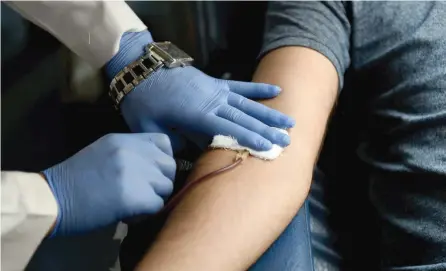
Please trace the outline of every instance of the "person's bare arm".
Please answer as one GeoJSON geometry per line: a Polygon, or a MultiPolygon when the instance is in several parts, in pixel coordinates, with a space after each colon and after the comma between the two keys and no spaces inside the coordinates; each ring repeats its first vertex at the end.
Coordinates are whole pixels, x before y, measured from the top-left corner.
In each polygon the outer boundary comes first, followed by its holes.
{"type": "MultiPolygon", "coordinates": [[[[349,52],[350,28],[347,3],[339,2],[295,1],[271,1],[266,16],[265,32],[262,55],[266,55],[261,62],[253,80],[280,85],[284,91],[278,97],[264,103],[296,118],[296,126],[290,131],[291,145],[286,148],[282,156],[271,162],[262,161],[251,157],[235,170],[226,173],[195,187],[172,213],[157,240],[148,252],[137,270],[206,270],[219,271],[246,270],[272,243],[287,226],[304,201],[310,186],[313,170],[328,119],[339,89],[342,85],[343,75],[350,62],[349,52]]],[[[219,151],[207,152],[199,161],[190,179],[194,180],[203,175],[229,164],[236,155],[232,151],[219,151]]]]}
{"type": "MultiPolygon", "coordinates": [[[[262,161],[251,157],[237,168],[196,187],[185,197],[171,214],[159,236],[136,270],[195,270],[211,270],[215,271],[246,270],[271,244],[285,228],[297,212],[307,196],[311,181],[313,169],[323,137],[327,121],[337,95],[338,85],[338,76],[332,63],[320,53],[303,47],[285,47],[273,51],[263,58],[253,80],[279,85],[284,91],[277,97],[264,103],[296,118],[296,126],[290,131],[291,145],[286,148],[282,156],[271,162],[262,161]]],[[[231,151],[212,150],[201,157],[190,178],[191,181],[232,162],[235,153],[231,151]]]]}

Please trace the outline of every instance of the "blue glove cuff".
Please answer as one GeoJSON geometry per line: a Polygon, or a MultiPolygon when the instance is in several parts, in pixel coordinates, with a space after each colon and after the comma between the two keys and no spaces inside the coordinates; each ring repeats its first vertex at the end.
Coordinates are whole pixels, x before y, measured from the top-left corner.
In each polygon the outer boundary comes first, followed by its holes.
{"type": "Polygon", "coordinates": [[[120,42],[120,48],[117,54],[106,64],[105,69],[107,76],[111,80],[125,67],[135,61],[145,53],[145,46],[154,41],[148,29],[140,32],[127,32],[122,35],[120,42]]]}
{"type": "Polygon", "coordinates": [[[62,216],[63,211],[62,210],[63,208],[57,194],[57,190],[53,183],[53,181],[51,178],[51,174],[48,172],[52,169],[48,169],[41,172],[45,177],[55,198],[58,205],[58,214],[56,220],[56,222],[52,231],[48,236],[48,238],[52,238],[58,234],[59,233],[61,224],[62,216]]]}

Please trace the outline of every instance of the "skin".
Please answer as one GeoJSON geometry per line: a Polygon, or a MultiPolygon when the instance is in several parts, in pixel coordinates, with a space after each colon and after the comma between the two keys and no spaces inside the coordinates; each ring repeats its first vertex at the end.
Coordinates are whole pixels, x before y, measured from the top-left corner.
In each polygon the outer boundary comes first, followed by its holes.
{"type": "MultiPolygon", "coordinates": [[[[277,98],[261,102],[296,118],[296,127],[290,130],[291,144],[278,159],[268,162],[250,157],[242,165],[231,171],[218,176],[212,180],[198,185],[188,193],[172,212],[165,226],[154,243],[138,266],[137,271],[149,270],[168,271],[209,270],[218,271],[247,270],[275,240],[286,227],[302,205],[309,191],[313,171],[329,117],[337,96],[338,86],[338,79],[336,71],[330,61],[318,52],[302,47],[284,47],[271,52],[263,58],[254,76],[254,81],[274,84],[279,86],[284,90],[277,98]]],[[[235,155],[233,151],[211,150],[202,155],[189,179],[194,180],[208,173],[231,163],[235,155]]]]}

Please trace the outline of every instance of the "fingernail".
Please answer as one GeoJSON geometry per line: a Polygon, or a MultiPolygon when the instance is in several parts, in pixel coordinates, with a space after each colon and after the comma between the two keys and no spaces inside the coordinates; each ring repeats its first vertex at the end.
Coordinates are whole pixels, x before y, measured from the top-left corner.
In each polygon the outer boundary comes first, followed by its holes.
{"type": "Polygon", "coordinates": [[[259,146],[259,150],[262,151],[267,151],[271,149],[273,145],[272,144],[270,141],[266,140],[261,140],[258,145],[259,146]]]}
{"type": "Polygon", "coordinates": [[[278,87],[280,86],[275,86],[275,91],[279,93],[282,91],[282,88],[278,87]]]}
{"type": "Polygon", "coordinates": [[[282,146],[288,146],[291,142],[290,137],[288,135],[284,134],[283,134],[281,138],[282,144],[283,142],[282,146]]]}
{"type": "Polygon", "coordinates": [[[296,122],[295,121],[293,118],[289,117],[287,117],[286,121],[286,125],[289,129],[290,128],[294,127],[296,122]]]}

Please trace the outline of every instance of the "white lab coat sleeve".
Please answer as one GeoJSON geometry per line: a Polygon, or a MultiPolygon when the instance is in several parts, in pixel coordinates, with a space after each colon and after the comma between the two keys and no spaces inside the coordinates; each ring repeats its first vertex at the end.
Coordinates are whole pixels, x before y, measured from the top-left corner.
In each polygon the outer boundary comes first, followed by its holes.
{"type": "Polygon", "coordinates": [[[146,26],[142,22],[127,4],[123,1],[108,1],[9,1],[5,2],[24,17],[47,31],[57,38],[71,50],[89,63],[94,68],[100,68],[105,64],[118,52],[119,48],[120,39],[124,32],[136,32],[145,30],[146,26]]]}
{"type": "Polygon", "coordinates": [[[39,245],[56,219],[58,211],[57,203],[47,183],[42,177],[35,173],[14,172],[2,171],[1,174],[1,251],[2,255],[1,260],[1,270],[8,271],[24,270],[28,262],[39,245]]]}

